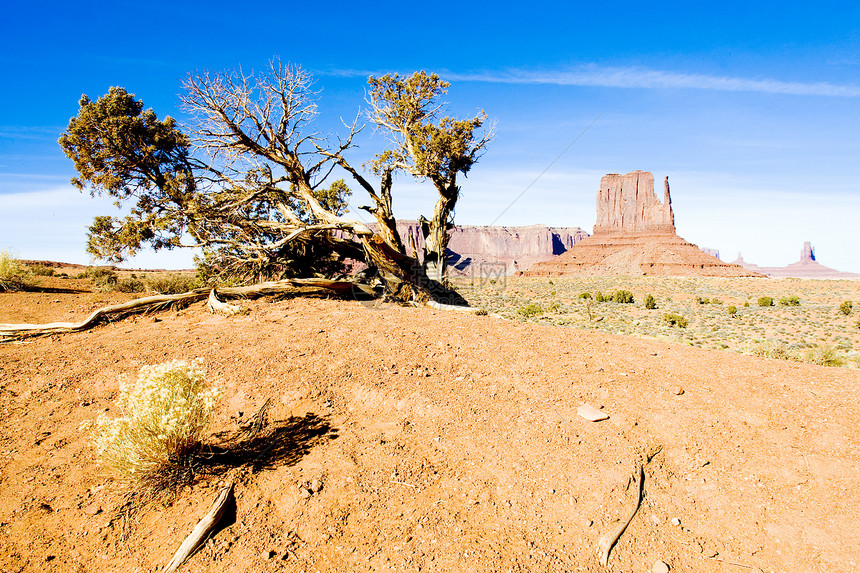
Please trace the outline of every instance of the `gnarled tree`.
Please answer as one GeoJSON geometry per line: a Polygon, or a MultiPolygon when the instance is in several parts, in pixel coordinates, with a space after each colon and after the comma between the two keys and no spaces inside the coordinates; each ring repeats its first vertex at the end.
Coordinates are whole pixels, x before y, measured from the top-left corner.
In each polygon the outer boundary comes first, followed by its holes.
{"type": "MultiPolygon", "coordinates": [[[[264,74],[245,74],[241,72],[191,74],[184,84],[183,107],[193,121],[183,133],[169,117],[162,121],[122,88],[113,88],[95,103],[83,96],[79,115],[71,120],[59,143],[74,162],[80,176],[72,181],[77,187],[116,198],[117,203],[134,202],[127,218],[98,217],[89,230],[89,251],[99,257],[119,262],[147,244],[156,249],[184,246],[203,247],[203,267],[253,278],[275,274],[299,255],[318,262],[340,256],[362,261],[377,269],[388,293],[403,300],[464,302],[441,282],[441,275],[429,276],[418,262],[405,254],[392,211],[392,171],[405,168],[381,155],[374,168],[381,175],[378,190],[345,157],[360,129],[353,124],[346,135],[333,143],[311,129],[316,113],[316,95],[311,89],[311,78],[305,71],[273,61],[264,74]],[[344,216],[348,188],[342,180],[326,184],[339,166],[372,198],[373,206],[365,208],[376,217],[377,230],[344,216]]],[[[415,131],[428,130],[429,142],[463,139],[458,123],[446,118],[437,126],[420,123],[434,113],[415,114],[415,131]]],[[[443,152],[435,167],[422,167],[421,175],[454,186],[457,171],[465,171],[458,165],[451,167],[443,152]]],[[[421,107],[444,91],[444,88],[417,98],[421,107]]],[[[392,86],[410,79],[388,78],[392,86]]],[[[401,91],[410,98],[412,87],[401,91]]]]}

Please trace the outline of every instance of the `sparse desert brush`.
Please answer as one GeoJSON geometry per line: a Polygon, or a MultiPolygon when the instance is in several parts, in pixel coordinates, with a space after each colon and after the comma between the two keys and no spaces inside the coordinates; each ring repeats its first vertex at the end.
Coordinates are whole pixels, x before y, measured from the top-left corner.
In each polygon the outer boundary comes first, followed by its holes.
{"type": "Polygon", "coordinates": [[[618,290],[613,293],[610,300],[613,302],[627,304],[633,304],[635,301],[633,295],[630,291],[624,290],[618,290]]]}
{"type": "Polygon", "coordinates": [[[114,286],[115,291],[127,293],[134,293],[143,292],[146,288],[143,281],[135,278],[119,279],[114,286]]]}
{"type": "Polygon", "coordinates": [[[787,296],[779,299],[778,304],[781,306],[800,306],[801,302],[798,296],[787,296]]]}
{"type": "Polygon", "coordinates": [[[0,292],[7,291],[15,291],[23,289],[31,284],[29,279],[27,270],[18,260],[13,257],[6,251],[0,251],[0,292]]]}
{"type": "Polygon", "coordinates": [[[543,314],[544,310],[539,304],[534,303],[530,303],[521,307],[517,310],[518,314],[519,314],[527,318],[530,317],[543,314]]]}
{"type": "Polygon", "coordinates": [[[560,302],[556,301],[551,304],[550,304],[548,308],[548,312],[558,313],[562,310],[562,306],[560,302]]]}
{"type": "Polygon", "coordinates": [[[655,298],[650,293],[646,295],[646,296],[644,304],[645,308],[649,310],[652,310],[657,308],[657,306],[655,298]]]}
{"type": "Polygon", "coordinates": [[[686,328],[688,325],[688,320],[683,316],[676,313],[667,313],[663,315],[663,320],[670,327],[686,328]]]}
{"type": "Polygon", "coordinates": [[[477,316],[485,316],[489,315],[487,310],[482,308],[477,308],[479,309],[474,310],[473,314],[477,316]]]}
{"type": "Polygon", "coordinates": [[[54,268],[44,265],[38,264],[33,265],[29,265],[29,270],[33,275],[38,276],[54,276],[55,272],[54,268]]]}
{"type": "Polygon", "coordinates": [[[595,295],[594,300],[597,302],[605,302],[606,299],[601,291],[597,291],[595,295]]]}
{"type": "Polygon", "coordinates": [[[796,358],[785,344],[765,343],[761,343],[751,347],[751,353],[755,355],[767,358],[786,360],[791,360],[796,358]]]}
{"type": "Polygon", "coordinates": [[[715,297],[712,297],[710,303],[713,305],[722,305],[723,303],[724,302],[720,299],[715,297]]]}
{"type": "Polygon", "coordinates": [[[841,303],[839,308],[842,313],[847,316],[851,314],[853,307],[853,302],[851,301],[845,301],[841,303]]]}
{"type": "Polygon", "coordinates": [[[731,305],[727,307],[727,311],[730,316],[734,317],[738,311],[737,307],[733,305],[731,305]]]}
{"type": "Polygon", "coordinates": [[[696,302],[701,305],[705,304],[709,304],[711,303],[710,299],[706,297],[704,298],[700,296],[697,295],[695,298],[696,302]]]}
{"type": "Polygon", "coordinates": [[[831,366],[836,367],[843,366],[845,362],[836,349],[829,345],[822,345],[806,349],[802,356],[802,361],[812,364],[824,366],[831,366]]]}
{"type": "Polygon", "coordinates": [[[763,307],[769,307],[774,305],[773,298],[768,296],[763,296],[758,298],[757,302],[758,306],[763,307]]]}
{"type": "Polygon", "coordinates": [[[178,273],[157,275],[150,277],[146,280],[146,284],[150,290],[160,294],[179,294],[191,291],[200,286],[200,282],[196,276],[178,273]]]}
{"type": "Polygon", "coordinates": [[[592,295],[588,292],[583,292],[578,295],[578,298],[583,299],[592,299],[592,295]]]}
{"type": "Polygon", "coordinates": [[[175,361],[141,368],[135,382],[121,377],[118,404],[122,417],[116,418],[100,417],[96,423],[98,457],[100,465],[108,471],[124,491],[140,495],[143,499],[159,497],[172,491],[194,477],[194,463],[213,412],[223,393],[219,388],[207,388],[202,362],[199,358],[193,362],[175,361]]]}

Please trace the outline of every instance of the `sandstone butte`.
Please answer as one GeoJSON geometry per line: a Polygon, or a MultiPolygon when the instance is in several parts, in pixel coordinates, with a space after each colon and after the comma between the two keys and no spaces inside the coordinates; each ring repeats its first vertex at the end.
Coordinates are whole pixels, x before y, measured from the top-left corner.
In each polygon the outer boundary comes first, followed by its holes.
{"type": "Polygon", "coordinates": [[[733,263],[742,266],[748,270],[764,274],[772,278],[830,279],[860,279],[860,274],[844,272],[822,265],[817,261],[811,242],[805,241],[802,248],[799,261],[783,267],[762,267],[745,261],[739,252],[738,257],[733,263]]]}
{"type": "Polygon", "coordinates": [[[763,277],[763,274],[721,260],[706,253],[677,235],[667,176],[664,182],[663,202],[659,200],[654,191],[654,178],[651,172],[635,171],[623,175],[609,174],[603,177],[597,195],[594,235],[580,241],[566,252],[550,260],[535,265],[522,274],[526,276],[560,276],[571,275],[594,276],[696,276],[719,277],[763,277]]]}

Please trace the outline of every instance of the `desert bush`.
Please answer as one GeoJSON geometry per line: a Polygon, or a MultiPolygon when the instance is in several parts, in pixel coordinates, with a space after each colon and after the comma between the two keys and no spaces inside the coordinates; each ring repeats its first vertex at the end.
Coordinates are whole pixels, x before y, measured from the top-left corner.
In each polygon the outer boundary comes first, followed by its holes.
{"type": "Polygon", "coordinates": [[[674,313],[667,313],[663,315],[663,321],[667,323],[669,327],[673,327],[686,328],[688,325],[688,320],[684,316],[674,313]]]}
{"type": "Polygon", "coordinates": [[[473,314],[477,316],[485,316],[489,315],[487,310],[482,308],[477,308],[479,309],[474,310],[473,314]]]}
{"type": "Polygon", "coordinates": [[[142,292],[146,290],[145,284],[141,280],[134,278],[130,278],[126,279],[121,279],[117,281],[113,288],[117,291],[127,293],[135,293],[142,292]]]}
{"type": "Polygon", "coordinates": [[[592,295],[588,292],[583,292],[578,295],[578,298],[583,299],[592,299],[592,295]]]}
{"type": "Polygon", "coordinates": [[[763,307],[769,307],[774,305],[773,298],[767,296],[763,296],[758,298],[757,302],[758,306],[763,307]]]}
{"type": "Polygon", "coordinates": [[[23,289],[32,283],[29,279],[27,270],[20,262],[5,251],[0,251],[0,292],[7,291],[15,291],[23,289]]]}
{"type": "Polygon", "coordinates": [[[750,303],[749,301],[745,301],[743,306],[746,308],[750,307],[750,303]]]}
{"type": "Polygon", "coordinates": [[[731,305],[727,307],[727,311],[730,316],[734,317],[738,311],[737,307],[733,305],[731,305]]]}
{"type": "Polygon", "coordinates": [[[657,308],[657,306],[655,298],[649,293],[646,296],[644,304],[645,308],[649,310],[652,310],[657,308]]]}
{"type": "Polygon", "coordinates": [[[562,306],[560,302],[556,301],[549,305],[548,309],[548,312],[558,313],[562,310],[562,306]]]}
{"type": "Polygon", "coordinates": [[[847,316],[851,314],[853,308],[853,304],[852,301],[845,301],[841,303],[839,308],[842,313],[847,316]]]}
{"type": "Polygon", "coordinates": [[[836,349],[828,345],[809,348],[802,354],[802,361],[812,364],[827,366],[838,367],[844,365],[844,361],[836,349]]]}
{"type": "Polygon", "coordinates": [[[150,277],[145,281],[148,288],[153,291],[160,294],[179,294],[191,291],[201,286],[196,276],[192,275],[177,273],[170,273],[168,274],[163,274],[150,277]]]}
{"type": "Polygon", "coordinates": [[[724,302],[720,299],[715,297],[712,297],[710,303],[713,305],[722,305],[723,303],[724,302]]]}
{"type": "Polygon", "coordinates": [[[98,458],[100,465],[107,470],[124,490],[154,497],[173,491],[193,477],[195,458],[199,452],[206,429],[223,391],[217,388],[207,388],[202,362],[199,358],[193,362],[175,361],[141,368],[134,384],[125,377],[121,378],[118,405],[123,417],[110,419],[102,415],[96,423],[98,458]]]}
{"type": "Polygon", "coordinates": [[[539,304],[531,303],[517,309],[517,313],[525,317],[530,317],[543,314],[544,310],[539,304]]]}
{"type": "Polygon", "coordinates": [[[785,344],[762,343],[753,346],[750,351],[755,355],[767,358],[786,360],[790,360],[794,359],[794,356],[785,344]]]}
{"type": "Polygon", "coordinates": [[[601,291],[597,291],[594,300],[597,302],[605,302],[606,300],[602,292],[601,291]]]}
{"type": "Polygon", "coordinates": [[[778,304],[781,306],[800,306],[801,302],[798,296],[786,296],[779,299],[778,304]]]}
{"type": "Polygon", "coordinates": [[[29,265],[29,270],[33,275],[38,276],[54,276],[55,272],[54,268],[45,265],[37,264],[35,265],[29,265]]]}
{"type": "Polygon", "coordinates": [[[635,302],[633,295],[630,291],[624,290],[619,290],[614,292],[611,298],[612,302],[628,304],[632,304],[635,302]]]}
{"type": "Polygon", "coordinates": [[[706,297],[704,298],[700,296],[697,295],[695,298],[696,302],[701,305],[706,304],[710,304],[710,299],[706,297]]]}

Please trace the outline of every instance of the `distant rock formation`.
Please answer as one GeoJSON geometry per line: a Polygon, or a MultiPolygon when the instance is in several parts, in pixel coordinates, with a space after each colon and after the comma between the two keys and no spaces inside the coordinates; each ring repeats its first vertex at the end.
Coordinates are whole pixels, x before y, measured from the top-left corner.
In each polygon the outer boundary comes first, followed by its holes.
{"type": "Polygon", "coordinates": [[[661,203],[654,192],[654,177],[650,172],[634,171],[624,175],[614,174],[605,175],[602,179],[597,199],[597,215],[594,231],[595,235],[611,233],[675,233],[674,217],[669,191],[668,176],[664,182],[664,201],[661,203]]]}
{"type": "Polygon", "coordinates": [[[761,273],[773,278],[829,279],[860,279],[860,274],[843,272],[824,266],[817,262],[811,242],[805,241],[801,250],[799,261],[783,267],[763,267],[744,261],[742,255],[738,252],[738,259],[733,263],[740,265],[749,270],[761,273]]]}
{"type": "Polygon", "coordinates": [[[597,196],[597,217],[593,235],[579,242],[567,252],[546,262],[537,264],[523,274],[527,276],[554,276],[575,275],[598,276],[648,275],[661,276],[718,276],[723,277],[764,276],[737,265],[726,263],[706,253],[676,234],[667,176],[664,181],[664,195],[661,203],[653,190],[654,178],[650,172],[636,171],[624,175],[610,174],[603,177],[597,196]]]}
{"type": "Polygon", "coordinates": [[[704,253],[719,259],[720,257],[720,253],[718,249],[714,249],[710,248],[702,247],[701,250],[704,253]]]}
{"type": "MultiPolygon", "coordinates": [[[[548,260],[567,251],[589,234],[579,227],[549,227],[542,225],[520,226],[481,226],[457,225],[451,230],[448,248],[448,271],[450,276],[470,276],[482,273],[495,274],[511,274],[526,270],[536,263],[548,260]]],[[[412,255],[413,244],[420,258],[425,243],[417,221],[398,220],[397,228],[408,254],[412,255]]]]}

